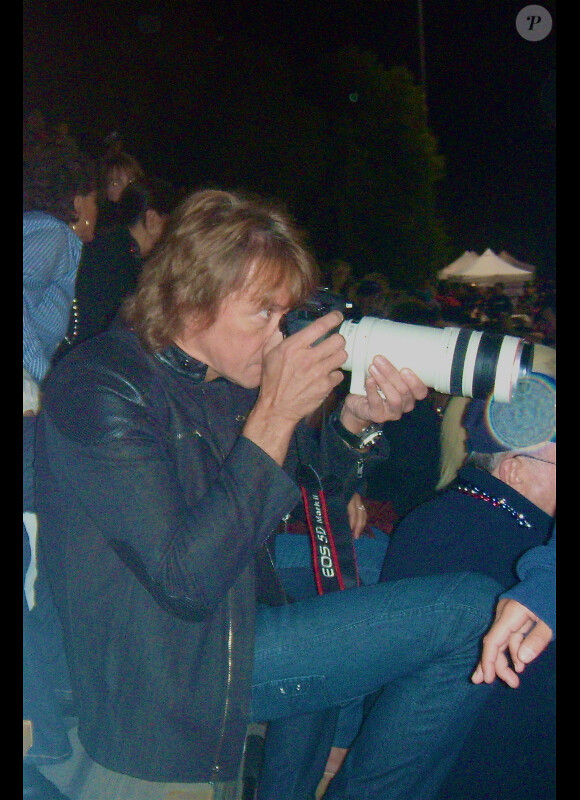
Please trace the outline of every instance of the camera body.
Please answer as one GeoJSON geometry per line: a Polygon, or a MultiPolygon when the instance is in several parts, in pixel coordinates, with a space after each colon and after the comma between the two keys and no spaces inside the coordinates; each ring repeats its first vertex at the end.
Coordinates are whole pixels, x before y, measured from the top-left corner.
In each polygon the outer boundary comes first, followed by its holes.
{"type": "Polygon", "coordinates": [[[348,358],[342,368],[351,372],[350,393],[365,394],[364,386],[370,364],[376,355],[383,355],[398,369],[408,367],[429,387],[446,394],[485,399],[491,395],[498,402],[510,402],[519,378],[531,373],[533,358],[533,345],[517,337],[459,327],[440,328],[397,322],[374,317],[353,317],[351,305],[340,296],[325,289],[319,289],[302,305],[290,311],[282,320],[281,329],[285,336],[293,334],[333,310],[340,310],[346,318],[339,327],[328,334],[339,332],[345,339],[348,358]]]}

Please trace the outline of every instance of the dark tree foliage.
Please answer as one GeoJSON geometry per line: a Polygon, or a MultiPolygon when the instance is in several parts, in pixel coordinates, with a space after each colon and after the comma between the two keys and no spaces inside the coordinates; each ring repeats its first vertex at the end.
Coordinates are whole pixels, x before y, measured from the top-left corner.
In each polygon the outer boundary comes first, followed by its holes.
{"type": "MultiPolygon", "coordinates": [[[[318,79],[326,91],[321,92],[328,148],[323,203],[325,217],[333,220],[340,237],[334,245],[358,274],[378,270],[387,275],[394,286],[413,286],[434,272],[448,257],[447,242],[443,222],[438,216],[437,191],[444,174],[444,160],[437,152],[437,143],[427,124],[427,113],[422,92],[406,68],[385,69],[374,54],[347,48],[333,55],[320,66],[318,79]]],[[[316,210],[311,225],[317,231],[316,210]]]]}
{"type": "Polygon", "coordinates": [[[196,150],[193,138],[203,143],[207,176],[227,186],[244,187],[281,198],[309,232],[313,249],[322,262],[339,257],[351,262],[355,274],[378,270],[388,276],[393,286],[412,287],[434,274],[449,258],[445,228],[438,214],[437,191],[444,174],[443,158],[437,153],[437,143],[428,126],[424,100],[410,73],[404,68],[385,69],[374,54],[347,48],[330,56],[308,71],[290,60],[241,40],[235,51],[230,51],[200,67],[212,73],[202,89],[206,100],[200,103],[200,79],[198,74],[198,108],[205,108],[192,121],[192,155],[196,150]]]}
{"type": "Polygon", "coordinates": [[[438,210],[438,191],[445,167],[429,127],[423,93],[405,67],[385,68],[373,53],[352,48],[337,50],[330,40],[325,54],[298,48],[293,37],[282,36],[289,19],[285,15],[264,17],[250,6],[227,5],[228,14],[210,14],[204,4],[169,2],[171,13],[141,21],[138,3],[131,22],[111,14],[110,24],[97,30],[101,46],[85,52],[80,44],[86,36],[97,36],[92,17],[56,1],[51,8],[59,10],[59,26],[48,26],[48,11],[26,4],[28,24],[25,40],[25,99],[58,111],[69,123],[79,145],[98,157],[105,135],[116,128],[122,134],[126,149],[137,157],[149,173],[165,176],[187,191],[208,185],[247,189],[282,199],[309,233],[312,248],[323,263],[339,257],[351,263],[355,275],[381,270],[394,286],[414,285],[447,262],[446,237],[438,210]],[[44,78],[47,46],[55,69],[50,82],[44,78]],[[90,75],[90,93],[79,79],[79,75],[90,75]],[[279,25],[264,36],[263,25],[279,25]]]}

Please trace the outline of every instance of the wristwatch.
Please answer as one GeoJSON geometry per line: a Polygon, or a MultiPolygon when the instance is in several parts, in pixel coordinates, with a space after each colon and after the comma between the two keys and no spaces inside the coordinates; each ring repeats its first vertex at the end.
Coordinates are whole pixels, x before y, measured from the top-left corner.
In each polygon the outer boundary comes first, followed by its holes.
{"type": "Polygon", "coordinates": [[[343,441],[350,447],[358,451],[364,451],[376,443],[383,433],[383,425],[380,423],[374,423],[367,426],[357,434],[353,433],[344,427],[340,420],[340,409],[335,409],[331,414],[329,418],[329,422],[331,426],[343,441]]]}

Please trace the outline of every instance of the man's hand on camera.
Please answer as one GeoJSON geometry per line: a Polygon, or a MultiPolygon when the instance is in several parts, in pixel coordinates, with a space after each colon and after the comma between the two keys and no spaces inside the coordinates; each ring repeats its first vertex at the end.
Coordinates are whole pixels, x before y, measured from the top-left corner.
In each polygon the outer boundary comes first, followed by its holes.
{"type": "Polygon", "coordinates": [[[365,383],[366,396],[350,394],[346,397],[341,416],[341,423],[353,433],[357,433],[370,423],[379,423],[401,419],[402,415],[413,409],[416,401],[427,397],[428,388],[412,371],[406,368],[399,370],[383,356],[375,356],[369,370],[370,374],[365,383]]]}
{"type": "Polygon", "coordinates": [[[271,344],[265,348],[264,353],[260,395],[244,427],[244,435],[251,439],[281,464],[285,456],[289,440],[298,421],[306,417],[317,409],[344,377],[341,367],[347,358],[344,338],[336,332],[325,338],[330,331],[339,326],[343,318],[341,312],[333,311],[281,341],[273,338],[271,344]]]}

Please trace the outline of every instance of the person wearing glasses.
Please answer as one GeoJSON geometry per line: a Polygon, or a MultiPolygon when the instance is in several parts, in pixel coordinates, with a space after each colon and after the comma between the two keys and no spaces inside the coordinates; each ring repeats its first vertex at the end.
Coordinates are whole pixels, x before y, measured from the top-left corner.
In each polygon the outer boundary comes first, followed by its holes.
{"type": "Polygon", "coordinates": [[[516,561],[528,548],[547,544],[556,510],[555,382],[547,376],[533,373],[519,381],[514,398],[509,404],[472,399],[465,409],[462,424],[466,432],[467,456],[455,479],[446,489],[415,509],[400,522],[392,537],[382,570],[382,578],[387,580],[459,569],[481,570],[491,575],[507,589],[517,581],[516,561]]]}
{"type": "MultiPolygon", "coordinates": [[[[555,551],[556,477],[556,381],[538,372],[521,379],[511,403],[477,400],[470,401],[463,416],[468,457],[448,488],[414,510],[401,521],[390,540],[381,575],[386,580],[465,569],[489,574],[506,588],[499,600],[496,615],[510,612],[517,601],[528,602],[527,631],[533,623],[534,606],[524,591],[526,585],[521,579],[531,570],[546,569],[546,561],[555,551]],[[506,611],[507,597],[512,598],[506,611]]],[[[551,641],[539,657],[530,659],[521,682],[517,676],[525,662],[517,657],[512,669],[501,659],[493,696],[475,724],[438,797],[447,800],[482,800],[493,796],[494,800],[544,800],[555,795],[555,640],[551,641]]],[[[474,680],[492,682],[489,651],[498,635],[494,629],[489,643],[484,640],[485,668],[475,669],[474,680]]],[[[547,624],[553,618],[541,613],[546,606],[555,610],[555,580],[551,577],[551,589],[545,589],[541,606],[534,609],[547,624]]]]}

